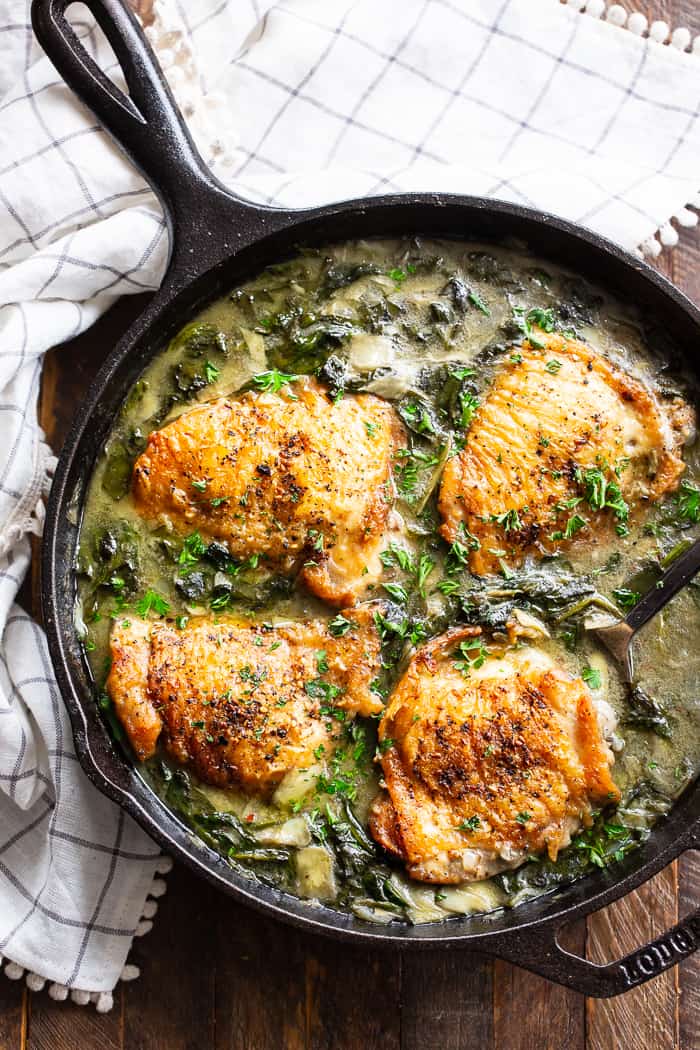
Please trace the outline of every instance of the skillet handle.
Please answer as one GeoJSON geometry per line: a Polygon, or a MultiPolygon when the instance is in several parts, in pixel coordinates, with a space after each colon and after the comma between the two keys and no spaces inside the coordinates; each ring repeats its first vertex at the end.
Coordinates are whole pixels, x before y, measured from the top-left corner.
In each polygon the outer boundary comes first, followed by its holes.
{"type": "Polygon", "coordinates": [[[36,37],[61,76],[81,100],[88,106],[148,180],[163,203],[171,235],[170,242],[181,251],[195,244],[195,233],[210,232],[217,219],[233,219],[231,253],[243,242],[252,240],[264,209],[255,208],[231,194],[214,178],[196,148],[154,54],[135,16],[122,0],[83,0],[110,42],[124,74],[130,94],[126,96],[102,71],[84,48],[64,14],[72,0],[32,0],[32,21],[36,37]]]}
{"type": "MultiPolygon", "coordinates": [[[[605,964],[596,964],[566,950],[559,945],[556,937],[562,924],[550,924],[544,927],[514,932],[511,940],[504,945],[499,944],[497,954],[550,980],[592,997],[603,998],[615,996],[641,985],[677,964],[700,948],[700,906],[684,919],[658,937],[621,958],[605,964]]],[[[691,830],[680,851],[700,848],[700,823],[691,830]]]]}

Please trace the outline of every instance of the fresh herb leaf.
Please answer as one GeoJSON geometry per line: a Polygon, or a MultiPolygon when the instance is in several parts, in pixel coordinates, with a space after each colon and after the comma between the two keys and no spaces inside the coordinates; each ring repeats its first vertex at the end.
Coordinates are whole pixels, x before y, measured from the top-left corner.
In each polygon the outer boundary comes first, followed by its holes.
{"type": "Polygon", "coordinates": [[[488,650],[484,644],[482,637],[479,636],[466,639],[460,642],[453,654],[456,668],[461,672],[464,677],[468,677],[472,670],[480,668],[484,663],[488,654],[488,650]]]}
{"type": "Polygon", "coordinates": [[[198,531],[185,538],[177,563],[186,569],[196,565],[207,550],[206,544],[203,541],[198,531]]]}
{"type": "Polygon", "coordinates": [[[676,498],[676,503],[678,510],[679,517],[683,520],[695,524],[700,521],[700,490],[685,479],[681,481],[676,498]]]}
{"type": "Polygon", "coordinates": [[[468,297],[469,301],[482,313],[487,316],[491,316],[491,312],[488,306],[477,292],[473,290],[469,290],[468,297]]]}
{"type": "Polygon", "coordinates": [[[204,373],[207,384],[212,384],[220,377],[220,370],[210,361],[206,359],[204,367],[204,373]]]}
{"type": "Polygon", "coordinates": [[[390,596],[400,603],[405,604],[408,600],[408,595],[404,587],[395,583],[384,583],[382,586],[390,596]]]}
{"type": "Polygon", "coordinates": [[[136,609],[140,617],[145,617],[151,610],[160,616],[164,616],[168,613],[170,606],[167,600],[153,590],[148,590],[144,596],[136,603],[136,609]]]}
{"type": "MultiPolygon", "coordinates": [[[[252,379],[252,383],[261,391],[276,393],[282,390],[285,386],[298,380],[299,375],[285,373],[275,368],[256,375],[252,379]]],[[[288,396],[294,398],[292,392],[288,390],[288,396]]]]}
{"type": "Polygon", "coordinates": [[[341,614],[339,612],[328,624],[328,629],[330,634],[334,637],[342,637],[355,626],[354,622],[347,619],[341,614]]]}
{"type": "Polygon", "coordinates": [[[591,689],[599,689],[602,683],[601,672],[597,669],[587,666],[589,667],[584,668],[581,674],[583,681],[587,683],[591,689]]]}
{"type": "MultiPolygon", "coordinates": [[[[523,523],[516,509],[510,509],[499,515],[491,515],[490,520],[501,526],[506,533],[513,531],[520,531],[523,527],[523,523]]],[[[523,513],[527,511],[527,508],[522,508],[523,513]]]]}
{"type": "Polygon", "coordinates": [[[631,609],[638,603],[641,598],[641,593],[624,587],[612,590],[612,596],[619,606],[624,609],[631,609]]]}

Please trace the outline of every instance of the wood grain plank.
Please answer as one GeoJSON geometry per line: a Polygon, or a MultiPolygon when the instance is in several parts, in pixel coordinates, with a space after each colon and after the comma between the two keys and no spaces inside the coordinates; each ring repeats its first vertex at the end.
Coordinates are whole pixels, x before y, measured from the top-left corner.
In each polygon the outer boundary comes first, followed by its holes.
{"type": "Polygon", "coordinates": [[[129,1050],[192,1050],[196,1047],[209,1048],[215,1045],[214,1005],[215,949],[218,928],[223,921],[220,895],[183,868],[175,868],[168,878],[168,892],[161,900],[153,932],[136,940],[129,960],[142,967],[142,977],[123,989],[123,1046],[129,1050]]]}
{"type": "MultiPolygon", "coordinates": [[[[679,966],[679,989],[680,993],[679,1012],[679,1050],[696,1050],[700,1045],[700,953],[696,952],[679,966]]],[[[683,918],[700,904],[700,852],[689,852],[679,861],[679,918],[683,918]]]]}
{"type": "Polygon", "coordinates": [[[403,958],[401,993],[401,1050],[423,1050],[427,1047],[438,1047],[442,1050],[490,1049],[504,1045],[495,1041],[492,1005],[494,982],[492,961],[486,958],[460,949],[405,954],[403,958]]]}
{"type": "Polygon", "coordinates": [[[23,982],[14,982],[0,975],[0,1050],[25,1050],[26,1028],[26,999],[28,994],[23,982]]]}
{"type": "Polygon", "coordinates": [[[220,922],[215,944],[215,1050],[266,1050],[283,1046],[287,1050],[333,1050],[342,1037],[343,1050],[399,1050],[399,1017],[398,1013],[400,962],[398,956],[337,943],[312,936],[267,919],[222,897],[219,902],[220,922]]]}
{"type": "MultiPolygon", "coordinates": [[[[631,1048],[641,1047],[656,1050],[675,1050],[678,1044],[678,970],[673,968],[644,985],[616,998],[604,1000],[588,999],[586,1018],[588,1050],[608,1050],[612,1047],[631,1048]]],[[[619,957],[653,939],[677,921],[677,882],[676,865],[672,864],[636,891],[590,917],[588,921],[587,957],[594,962],[603,963],[619,957]]]]}
{"type": "Polygon", "coordinates": [[[401,1018],[399,1009],[401,982],[401,959],[397,951],[378,951],[338,944],[324,938],[304,936],[301,945],[305,961],[304,971],[306,1015],[305,1047],[309,1050],[336,1050],[341,1039],[343,1050],[400,1050],[401,1018]]]}
{"type": "Polygon", "coordinates": [[[121,989],[115,991],[115,1006],[109,1014],[98,1014],[92,1005],[79,1006],[69,1001],[58,1005],[44,992],[27,997],[27,1027],[26,1050],[96,1050],[123,1050],[121,1011],[121,989]]]}
{"type": "MultiPolygon", "coordinates": [[[[531,1050],[535,1047],[545,1050],[585,1050],[585,998],[580,994],[550,982],[526,970],[498,961],[494,976],[494,1020],[495,1046],[504,1050],[531,1050]]],[[[586,923],[582,920],[563,930],[559,938],[563,947],[576,954],[585,955],[586,923]]]]}

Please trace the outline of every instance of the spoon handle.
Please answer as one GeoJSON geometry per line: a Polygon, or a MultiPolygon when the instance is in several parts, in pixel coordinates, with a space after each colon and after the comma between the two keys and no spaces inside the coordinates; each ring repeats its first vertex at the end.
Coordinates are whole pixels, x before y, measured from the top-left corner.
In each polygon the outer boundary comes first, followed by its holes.
{"type": "Polygon", "coordinates": [[[635,632],[645,624],[663,608],[700,570],[700,539],[697,539],[684,553],[675,559],[654,587],[638,602],[625,619],[625,623],[635,632]]]}

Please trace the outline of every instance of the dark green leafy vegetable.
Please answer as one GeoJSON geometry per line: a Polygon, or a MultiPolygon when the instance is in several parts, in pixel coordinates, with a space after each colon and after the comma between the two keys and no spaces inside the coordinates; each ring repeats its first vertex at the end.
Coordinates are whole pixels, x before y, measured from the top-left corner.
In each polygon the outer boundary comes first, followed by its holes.
{"type": "Polygon", "coordinates": [[[636,685],[628,697],[629,711],[624,720],[626,724],[649,730],[665,738],[669,739],[672,735],[671,724],[663,706],[657,699],[644,690],[641,686],[636,685]]]}
{"type": "Polygon", "coordinates": [[[507,903],[511,907],[577,879],[592,871],[618,863],[648,837],[649,831],[635,818],[634,811],[637,805],[668,808],[668,801],[647,785],[641,785],[627,794],[616,810],[608,809],[597,815],[592,826],[578,834],[567,848],[560,853],[556,861],[535,857],[515,871],[502,873],[494,878],[507,895],[507,903]]]}

